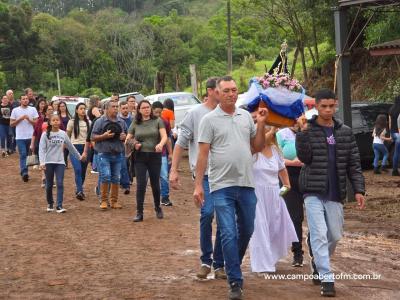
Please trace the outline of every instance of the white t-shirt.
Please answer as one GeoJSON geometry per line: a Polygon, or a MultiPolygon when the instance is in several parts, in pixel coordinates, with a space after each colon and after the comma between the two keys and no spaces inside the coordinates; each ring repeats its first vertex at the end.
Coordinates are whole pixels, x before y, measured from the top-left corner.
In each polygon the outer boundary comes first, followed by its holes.
{"type": "MultiPolygon", "coordinates": [[[[34,128],[34,126],[27,120],[23,120],[17,124],[16,129],[16,140],[25,139],[31,139],[33,134],[34,128]]],[[[16,120],[20,118],[20,117],[24,115],[28,115],[30,120],[33,120],[38,118],[38,114],[36,109],[33,107],[27,106],[29,107],[24,108],[20,106],[12,110],[11,117],[11,119],[16,120]]]]}
{"type": "Polygon", "coordinates": [[[377,136],[375,132],[375,128],[374,127],[373,134],[373,143],[376,144],[384,144],[384,142],[382,138],[383,137],[386,135],[386,130],[384,129],[380,135],[381,136],[377,136]]]}

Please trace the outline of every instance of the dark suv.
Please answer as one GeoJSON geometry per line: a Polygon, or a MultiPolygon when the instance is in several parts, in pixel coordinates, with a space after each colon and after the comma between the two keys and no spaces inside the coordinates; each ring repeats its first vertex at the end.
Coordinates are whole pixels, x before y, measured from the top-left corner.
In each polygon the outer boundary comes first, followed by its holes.
{"type": "MultiPolygon", "coordinates": [[[[359,149],[362,166],[364,168],[371,168],[374,157],[372,146],[373,139],[372,134],[374,125],[376,118],[379,114],[384,114],[388,115],[389,108],[391,107],[391,103],[354,103],[351,105],[352,109],[352,127],[354,135],[355,135],[357,144],[359,149]]],[[[390,153],[392,153],[393,144],[387,144],[390,153]]]]}

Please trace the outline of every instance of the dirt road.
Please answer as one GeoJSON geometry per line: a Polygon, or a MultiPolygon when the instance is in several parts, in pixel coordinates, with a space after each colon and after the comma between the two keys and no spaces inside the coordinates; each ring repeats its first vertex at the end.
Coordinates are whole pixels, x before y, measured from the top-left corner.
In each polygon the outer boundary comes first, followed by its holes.
{"type": "MultiPolygon", "coordinates": [[[[40,171],[30,171],[31,180],[24,184],[18,175],[18,156],[14,155],[0,161],[0,299],[226,299],[227,291],[226,282],[212,279],[201,281],[196,279],[195,274],[199,265],[198,225],[199,213],[192,203],[192,184],[186,163],[182,172],[182,189],[178,192],[174,191],[171,196],[174,206],[165,208],[165,220],[156,219],[148,189],[145,206],[144,222],[138,224],[131,221],[135,211],[134,185],[130,195],[121,195],[124,206],[123,210],[102,212],[98,208],[98,201],[93,191],[96,176],[89,173],[86,185],[87,200],[82,202],[74,198],[73,172],[69,168],[66,173],[64,207],[68,210],[66,214],[47,213],[44,192],[40,187],[40,171]]],[[[381,280],[336,280],[337,299],[400,299],[400,180],[387,175],[375,177],[367,171],[368,207],[364,212],[356,211],[352,205],[345,205],[345,236],[339,245],[333,261],[335,273],[380,274],[381,280]]],[[[311,281],[293,280],[267,280],[250,272],[248,256],[243,265],[245,280],[245,299],[320,299],[318,286],[313,286],[311,281]]],[[[289,256],[279,263],[277,274],[310,273],[308,261],[303,268],[291,268],[289,256]]]]}

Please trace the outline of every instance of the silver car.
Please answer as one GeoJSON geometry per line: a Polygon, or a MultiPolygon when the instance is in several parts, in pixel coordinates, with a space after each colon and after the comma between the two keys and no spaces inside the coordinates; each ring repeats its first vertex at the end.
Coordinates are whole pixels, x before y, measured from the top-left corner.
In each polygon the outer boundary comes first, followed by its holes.
{"type": "Polygon", "coordinates": [[[171,93],[164,93],[151,95],[144,97],[152,103],[159,100],[162,104],[166,99],[170,99],[174,101],[175,118],[175,123],[177,127],[183,119],[187,111],[191,110],[195,106],[201,104],[201,101],[195,96],[191,93],[183,92],[175,92],[171,93]]]}

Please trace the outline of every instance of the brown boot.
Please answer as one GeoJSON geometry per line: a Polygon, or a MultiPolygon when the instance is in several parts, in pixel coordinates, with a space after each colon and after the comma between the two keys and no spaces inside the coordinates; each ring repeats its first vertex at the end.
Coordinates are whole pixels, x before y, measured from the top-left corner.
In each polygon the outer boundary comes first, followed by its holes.
{"type": "Polygon", "coordinates": [[[118,198],[119,184],[111,184],[111,191],[110,196],[111,208],[116,209],[121,209],[122,207],[123,206],[119,203],[118,202],[118,198]]]}
{"type": "Polygon", "coordinates": [[[107,203],[109,188],[109,184],[107,183],[101,183],[100,190],[101,196],[100,194],[101,200],[100,209],[105,210],[106,210],[108,206],[107,203]]]}

